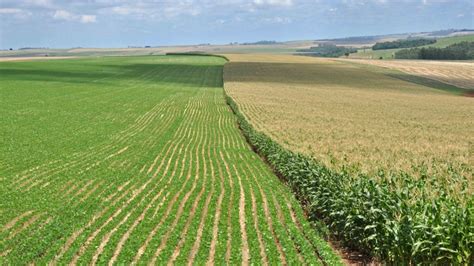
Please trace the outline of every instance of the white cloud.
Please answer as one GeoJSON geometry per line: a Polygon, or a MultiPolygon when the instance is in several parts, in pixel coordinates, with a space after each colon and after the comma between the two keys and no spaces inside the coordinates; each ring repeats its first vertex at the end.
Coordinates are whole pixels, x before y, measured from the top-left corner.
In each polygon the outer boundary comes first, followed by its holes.
{"type": "Polygon", "coordinates": [[[263,18],[261,20],[262,22],[272,24],[290,24],[292,22],[291,18],[285,17],[275,16],[277,17],[263,18]]]}
{"type": "Polygon", "coordinates": [[[257,5],[266,5],[283,6],[289,6],[293,5],[293,1],[291,0],[254,0],[253,2],[257,5]]]}
{"type": "Polygon", "coordinates": [[[201,12],[199,7],[190,5],[178,5],[176,6],[171,6],[164,8],[164,15],[169,18],[176,17],[182,15],[188,15],[195,16],[200,14],[201,12]]]}
{"type": "Polygon", "coordinates": [[[50,0],[25,0],[24,3],[28,6],[35,6],[39,7],[50,8],[54,7],[53,2],[50,0]]]}
{"type": "Polygon", "coordinates": [[[16,8],[0,8],[0,14],[18,14],[22,12],[23,12],[23,10],[16,8]]]}
{"type": "Polygon", "coordinates": [[[140,8],[128,6],[116,6],[111,9],[112,13],[114,13],[120,15],[128,15],[133,13],[137,13],[141,14],[142,13],[146,13],[146,10],[140,8]]]}
{"type": "Polygon", "coordinates": [[[54,14],[53,13],[53,18],[57,20],[71,21],[83,23],[92,23],[96,22],[96,16],[94,15],[77,15],[65,10],[56,10],[54,14]]]}
{"type": "Polygon", "coordinates": [[[177,17],[182,15],[193,16],[199,15],[201,12],[201,6],[191,1],[177,1],[175,2],[150,3],[142,2],[138,2],[130,4],[116,6],[105,8],[100,11],[101,14],[112,14],[124,16],[130,16],[136,19],[151,20],[160,20],[164,18],[172,18],[177,17]]]}
{"type": "Polygon", "coordinates": [[[81,15],[80,18],[80,22],[83,23],[95,23],[96,21],[96,16],[94,15],[81,15]]]}
{"type": "Polygon", "coordinates": [[[423,5],[436,4],[448,3],[451,0],[421,0],[421,2],[423,5]]]}
{"type": "Polygon", "coordinates": [[[65,10],[58,10],[53,14],[53,18],[59,20],[64,20],[71,21],[75,19],[75,15],[65,10]]]}
{"type": "Polygon", "coordinates": [[[0,8],[0,16],[11,16],[16,18],[23,19],[28,17],[31,16],[31,12],[23,9],[15,8],[0,8]]]}

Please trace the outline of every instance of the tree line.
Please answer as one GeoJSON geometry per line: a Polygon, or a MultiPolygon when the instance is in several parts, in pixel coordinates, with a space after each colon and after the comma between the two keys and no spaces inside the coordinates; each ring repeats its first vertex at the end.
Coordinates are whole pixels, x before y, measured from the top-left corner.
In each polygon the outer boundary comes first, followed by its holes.
{"type": "Polygon", "coordinates": [[[317,46],[311,47],[308,49],[300,49],[296,51],[299,52],[305,53],[312,56],[325,57],[339,57],[344,55],[348,56],[350,53],[354,53],[357,52],[357,49],[349,47],[338,46],[331,44],[320,44],[317,46]]]}
{"type": "Polygon", "coordinates": [[[409,48],[422,46],[431,44],[436,43],[436,39],[408,39],[404,40],[400,40],[387,42],[378,42],[374,45],[372,47],[373,50],[395,49],[402,48],[409,48]]]}
{"type": "Polygon", "coordinates": [[[450,45],[444,48],[426,47],[428,48],[419,48],[405,49],[395,52],[395,59],[416,59],[439,60],[470,60],[474,59],[474,42],[469,42],[466,41],[450,45]]]}

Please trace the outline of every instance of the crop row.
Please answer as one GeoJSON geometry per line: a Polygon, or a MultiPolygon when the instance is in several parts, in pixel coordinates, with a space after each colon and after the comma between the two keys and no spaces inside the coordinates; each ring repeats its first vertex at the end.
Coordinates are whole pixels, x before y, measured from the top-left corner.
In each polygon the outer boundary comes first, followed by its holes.
{"type": "Polygon", "coordinates": [[[426,263],[439,263],[468,264],[473,262],[474,238],[474,197],[467,195],[465,200],[453,199],[450,184],[425,176],[417,178],[408,175],[371,177],[362,175],[356,176],[343,172],[336,172],[308,157],[295,153],[284,148],[263,133],[256,131],[239,110],[237,103],[231,97],[226,96],[227,102],[236,115],[240,127],[248,141],[257,153],[264,157],[278,175],[284,179],[307,209],[312,219],[319,219],[325,222],[333,234],[348,246],[376,257],[383,261],[407,264],[426,263]]]}
{"type": "MultiPolygon", "coordinates": [[[[29,263],[57,265],[70,264],[162,264],[166,263],[187,264],[223,263],[234,264],[339,264],[340,260],[323,240],[311,228],[301,208],[289,190],[283,185],[250,148],[235,125],[235,118],[226,104],[222,89],[222,60],[214,57],[167,56],[161,57],[114,58],[43,62],[42,68],[53,68],[52,77],[68,73],[76,73],[77,84],[69,85],[75,90],[67,90],[61,82],[45,83],[57,87],[60,101],[49,95],[37,95],[53,109],[58,104],[71,105],[75,102],[82,102],[78,112],[68,112],[70,124],[63,129],[87,127],[92,131],[108,121],[118,121],[122,127],[111,127],[106,139],[97,133],[97,139],[85,138],[82,146],[71,153],[66,152],[55,160],[47,160],[34,153],[21,163],[27,167],[0,168],[2,175],[0,191],[0,264],[25,264],[29,263]],[[113,76],[91,77],[91,72],[98,64],[110,66],[118,65],[113,76]],[[83,125],[88,110],[94,110],[97,120],[86,121],[91,125],[83,125]]],[[[36,76],[27,84],[14,80],[9,80],[9,86],[24,90],[39,87],[36,76]]],[[[56,122],[46,119],[38,126],[39,138],[46,139],[41,133],[44,126],[45,132],[56,122]]],[[[71,143],[58,139],[58,152],[67,151],[71,143]]],[[[24,66],[28,73],[39,65],[30,62],[31,66],[10,64],[11,68],[24,66]]],[[[20,140],[12,138],[13,145],[20,140]]]]}

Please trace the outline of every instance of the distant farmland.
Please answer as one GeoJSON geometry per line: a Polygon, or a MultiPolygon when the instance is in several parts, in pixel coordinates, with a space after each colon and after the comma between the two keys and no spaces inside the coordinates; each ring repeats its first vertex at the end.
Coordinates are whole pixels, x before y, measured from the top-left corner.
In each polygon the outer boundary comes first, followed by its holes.
{"type": "Polygon", "coordinates": [[[183,263],[250,264],[339,264],[339,259],[306,220],[302,209],[291,193],[250,148],[236,126],[236,119],[225,103],[222,86],[223,59],[214,57],[170,56],[118,57],[30,62],[0,62],[0,133],[0,264],[48,264],[53,265],[76,264],[183,263]]]}
{"type": "Polygon", "coordinates": [[[405,73],[439,81],[444,83],[453,85],[462,88],[474,91],[474,64],[469,62],[445,62],[425,60],[356,60],[358,61],[349,60],[345,62],[355,62],[378,66],[389,69],[398,70],[405,73]]]}
{"type": "MultiPolygon", "coordinates": [[[[372,50],[370,47],[365,49],[361,49],[356,53],[350,54],[350,58],[374,59],[378,59],[381,57],[384,59],[393,59],[394,53],[402,49],[394,49],[376,50],[372,50]]],[[[450,37],[438,38],[436,43],[424,46],[422,47],[430,47],[443,48],[453,44],[465,41],[469,41],[470,42],[474,41],[474,34],[470,34],[468,35],[463,35],[450,37]]]]}
{"type": "Polygon", "coordinates": [[[474,241],[472,236],[474,203],[473,168],[473,152],[474,106],[471,98],[416,84],[386,75],[384,71],[328,59],[288,56],[250,55],[228,55],[230,62],[224,68],[225,91],[231,96],[230,104],[237,112],[241,112],[240,123],[258,152],[268,160],[302,200],[308,203],[310,214],[325,221],[332,233],[345,240],[349,246],[358,248],[387,262],[404,263],[467,262],[471,260],[474,241]]]}

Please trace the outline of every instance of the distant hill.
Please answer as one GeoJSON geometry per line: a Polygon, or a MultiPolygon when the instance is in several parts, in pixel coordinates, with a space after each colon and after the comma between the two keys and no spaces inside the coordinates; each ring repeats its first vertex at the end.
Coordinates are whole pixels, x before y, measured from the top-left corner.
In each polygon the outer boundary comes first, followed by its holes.
{"type": "Polygon", "coordinates": [[[328,39],[322,39],[314,40],[317,42],[328,43],[336,45],[347,46],[371,46],[378,42],[392,41],[410,38],[432,38],[451,37],[463,35],[467,35],[474,34],[474,29],[449,29],[445,30],[441,30],[429,32],[400,33],[398,34],[375,35],[371,36],[357,36],[340,38],[328,39]]]}
{"type": "MultiPolygon", "coordinates": [[[[458,31],[448,30],[446,31],[439,31],[431,33],[425,33],[424,38],[436,39],[436,42],[431,44],[425,45],[419,47],[426,47],[444,48],[451,45],[463,42],[474,42],[474,30],[460,30],[458,31]],[[435,35],[428,35],[433,33],[440,34],[446,34],[445,36],[441,36],[433,37],[435,35]]],[[[357,52],[350,55],[350,58],[380,59],[391,59],[395,57],[395,53],[402,49],[390,49],[374,50],[370,47],[361,47],[357,52]]],[[[404,39],[413,38],[414,34],[404,39]]]]}
{"type": "Polygon", "coordinates": [[[261,40],[263,41],[252,42],[242,43],[242,45],[273,45],[278,44],[280,43],[272,40],[261,40]]]}
{"type": "Polygon", "coordinates": [[[474,34],[474,30],[468,29],[454,30],[456,29],[447,29],[449,30],[444,30],[434,31],[428,34],[431,36],[449,36],[455,34],[474,34]]]}

